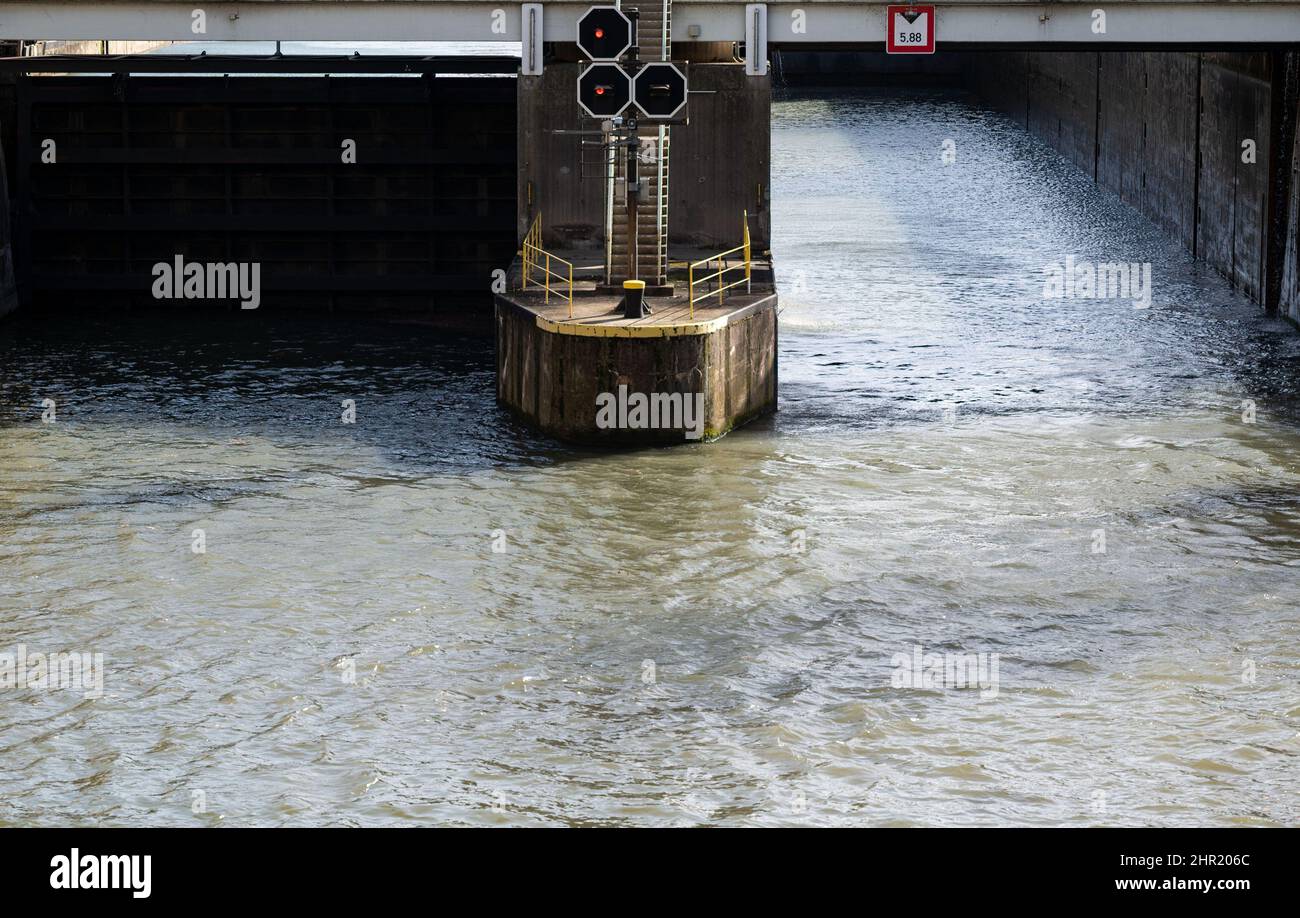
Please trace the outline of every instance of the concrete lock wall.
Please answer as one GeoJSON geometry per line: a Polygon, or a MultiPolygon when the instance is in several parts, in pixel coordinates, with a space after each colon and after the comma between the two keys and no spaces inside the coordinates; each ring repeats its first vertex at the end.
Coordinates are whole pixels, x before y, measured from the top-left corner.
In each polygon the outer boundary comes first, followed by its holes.
{"type": "Polygon", "coordinates": [[[1274,150],[1290,150],[1289,160],[1281,162],[1273,173],[1274,188],[1270,199],[1278,204],[1270,210],[1269,234],[1282,250],[1281,264],[1270,265],[1270,283],[1276,285],[1278,309],[1284,315],[1300,325],[1300,128],[1300,52],[1291,51],[1286,54],[1283,72],[1274,76],[1274,150]]]}
{"type": "Polygon", "coordinates": [[[748,211],[752,245],[761,253],[770,245],[770,210],[771,78],[745,75],[742,64],[690,64],[689,71],[691,92],[688,103],[689,125],[672,128],[670,161],[669,240],[719,250],[741,244],[742,211],[748,211]]]}
{"type": "Polygon", "coordinates": [[[1021,123],[1176,238],[1258,302],[1300,321],[1300,268],[1297,263],[1297,182],[1295,178],[1295,52],[1029,52],[970,53],[967,58],[969,84],[989,103],[1021,123]],[[1254,142],[1254,162],[1243,162],[1243,142],[1254,142]]]}
{"type": "MultiPolygon", "coordinates": [[[[748,210],[752,242],[760,251],[768,247],[770,236],[769,190],[770,158],[770,80],[766,77],[747,77],[741,65],[726,63],[692,63],[687,66],[691,92],[687,108],[689,124],[672,126],[670,145],[669,241],[722,250],[740,244],[742,211],[748,210]]],[[[580,115],[576,94],[577,77],[584,65],[573,63],[548,63],[540,77],[521,76],[518,81],[518,236],[521,241],[539,211],[543,217],[544,244],[559,248],[603,248],[604,165],[601,160],[599,122],[580,115]]]]}

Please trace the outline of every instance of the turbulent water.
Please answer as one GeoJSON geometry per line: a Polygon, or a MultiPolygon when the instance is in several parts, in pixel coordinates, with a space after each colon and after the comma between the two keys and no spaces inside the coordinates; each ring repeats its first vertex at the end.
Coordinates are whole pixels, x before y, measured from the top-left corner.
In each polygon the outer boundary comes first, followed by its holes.
{"type": "Polygon", "coordinates": [[[13,824],[1296,824],[1300,751],[1300,334],[1269,318],[1146,222],[1011,123],[954,95],[894,93],[803,96],[776,103],[773,119],[772,243],[782,283],[780,413],[715,443],[629,453],[575,452],[527,432],[495,406],[492,342],[425,329],[242,313],[88,321],[34,316],[0,325],[0,653],[102,652],[104,691],[0,689],[0,823],[13,824]],[[1044,268],[1068,257],[1153,264],[1152,306],[1121,299],[1044,299],[1044,268]],[[988,654],[981,684],[906,685],[900,662],[923,654],[988,654]],[[341,424],[342,400],[355,399],[356,424],[341,424]],[[41,423],[42,400],[55,400],[56,422],[41,423]]]}

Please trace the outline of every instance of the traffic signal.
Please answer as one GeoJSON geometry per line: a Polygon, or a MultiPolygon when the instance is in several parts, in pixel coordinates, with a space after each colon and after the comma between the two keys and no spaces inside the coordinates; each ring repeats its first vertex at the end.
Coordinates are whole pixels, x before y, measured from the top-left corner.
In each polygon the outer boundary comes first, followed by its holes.
{"type": "Polygon", "coordinates": [[[631,21],[615,6],[592,6],[584,13],[577,23],[577,43],[580,50],[593,61],[615,61],[631,47],[633,35],[631,21]]]}
{"type": "Polygon", "coordinates": [[[632,96],[632,81],[626,72],[618,65],[611,63],[596,63],[589,66],[578,78],[578,103],[590,116],[598,118],[611,118],[619,115],[628,107],[632,96]]]}
{"type": "Polygon", "coordinates": [[[637,107],[647,118],[666,119],[674,117],[687,102],[687,77],[674,65],[665,61],[645,64],[635,75],[633,97],[637,107]]]}

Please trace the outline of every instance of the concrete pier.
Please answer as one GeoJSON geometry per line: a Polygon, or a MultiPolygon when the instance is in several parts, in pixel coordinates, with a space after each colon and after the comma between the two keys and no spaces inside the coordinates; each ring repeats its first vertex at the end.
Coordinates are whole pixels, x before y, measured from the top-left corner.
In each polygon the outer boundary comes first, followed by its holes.
{"type": "Polygon", "coordinates": [[[497,399],[531,425],[558,439],[592,445],[663,445],[714,439],[747,422],[777,409],[777,298],[769,259],[755,260],[749,292],[727,293],[720,306],[715,296],[691,309],[687,296],[647,297],[653,313],[635,320],[622,317],[620,297],[598,293],[594,279],[576,285],[571,309],[566,296],[534,286],[522,290],[522,266],[517,260],[510,274],[510,292],[496,295],[497,399]],[[615,413],[600,413],[612,404],[615,413]]]}
{"type": "MultiPolygon", "coordinates": [[[[640,194],[638,279],[648,281],[649,316],[624,318],[617,287],[626,277],[627,232],[618,223],[626,198],[622,166],[616,180],[606,172],[601,121],[582,115],[574,92],[581,65],[552,60],[541,75],[518,78],[518,231],[525,247],[565,267],[548,292],[535,283],[550,274],[536,262],[531,273],[519,258],[508,273],[507,289],[494,297],[499,401],[530,425],[558,439],[592,445],[662,445],[711,440],[777,408],[777,296],[770,257],[770,78],[748,74],[740,63],[700,61],[698,53],[688,66],[691,94],[683,117],[673,121],[670,147],[652,120],[642,123],[638,135],[649,147],[640,194]],[[719,254],[729,252],[726,278],[701,284],[701,278],[720,269],[719,254]],[[567,270],[572,262],[575,284],[570,302],[567,270]],[[692,288],[690,264],[710,260],[709,267],[697,267],[692,288]],[[658,169],[671,150],[671,169],[658,169]]],[[[645,59],[656,59],[652,27],[640,44],[645,59]]]]}

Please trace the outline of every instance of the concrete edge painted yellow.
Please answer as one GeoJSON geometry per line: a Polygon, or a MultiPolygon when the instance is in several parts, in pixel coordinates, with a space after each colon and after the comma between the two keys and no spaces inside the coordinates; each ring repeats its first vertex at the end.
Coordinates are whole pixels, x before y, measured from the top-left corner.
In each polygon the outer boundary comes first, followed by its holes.
{"type": "Polygon", "coordinates": [[[667,325],[625,326],[583,324],[580,320],[551,320],[536,314],[536,324],[538,328],[549,333],[588,337],[654,338],[710,335],[725,327],[733,321],[746,318],[775,300],[776,294],[772,292],[753,303],[734,312],[707,321],[689,322],[667,325]]]}
{"type": "Polygon", "coordinates": [[[649,338],[706,335],[716,332],[727,325],[731,317],[725,316],[703,322],[691,322],[673,325],[621,326],[607,325],[589,325],[574,321],[551,321],[539,315],[536,319],[537,327],[545,332],[567,335],[597,337],[649,338]]]}

